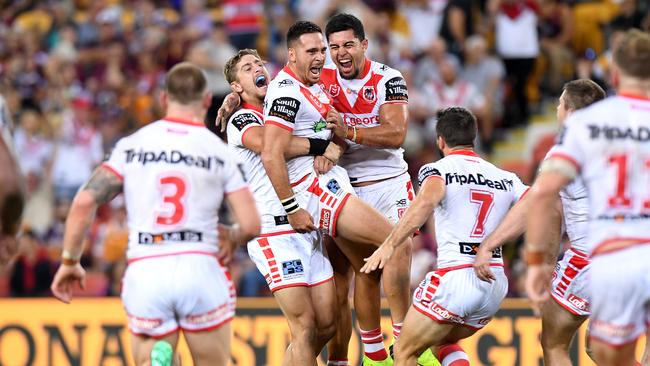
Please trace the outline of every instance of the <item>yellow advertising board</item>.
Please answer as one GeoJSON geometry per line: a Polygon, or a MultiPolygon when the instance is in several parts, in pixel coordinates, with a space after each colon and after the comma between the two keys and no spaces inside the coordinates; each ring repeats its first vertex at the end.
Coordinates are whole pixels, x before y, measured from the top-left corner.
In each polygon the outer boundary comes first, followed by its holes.
{"type": "MultiPolygon", "coordinates": [[[[66,305],[52,299],[0,299],[0,366],[60,366],[77,365],[102,366],[133,365],[130,356],[129,332],[126,326],[125,314],[119,299],[113,298],[74,299],[72,304],[66,305]]],[[[541,365],[542,350],[538,340],[542,324],[533,314],[525,301],[508,298],[504,303],[501,310],[488,326],[473,337],[460,343],[467,353],[473,366],[483,365],[506,366],[514,365],[533,366],[541,365]]],[[[234,335],[232,346],[232,365],[243,366],[279,366],[290,337],[288,327],[273,298],[258,299],[239,299],[236,319],[232,323],[234,335]]],[[[575,365],[582,366],[593,365],[584,351],[584,326],[570,351],[575,365]]],[[[358,365],[361,348],[357,334],[351,340],[349,357],[352,365],[358,365]]],[[[193,365],[186,346],[182,340],[178,346],[183,366],[193,365]]],[[[390,334],[391,325],[388,313],[384,310],[381,328],[390,334]]],[[[639,355],[645,342],[641,341],[638,348],[639,355]]],[[[325,365],[324,356],[318,365],[325,365]]],[[[386,340],[387,345],[391,342],[389,335],[386,340]]]]}

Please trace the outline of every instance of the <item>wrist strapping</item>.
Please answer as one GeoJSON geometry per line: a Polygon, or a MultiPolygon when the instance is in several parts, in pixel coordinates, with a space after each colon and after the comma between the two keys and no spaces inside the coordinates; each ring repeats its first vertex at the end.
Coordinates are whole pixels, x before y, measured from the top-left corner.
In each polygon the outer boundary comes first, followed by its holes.
{"type": "Polygon", "coordinates": [[[539,265],[544,263],[545,261],[545,253],[543,252],[536,252],[526,251],[526,261],[527,265],[539,265]]]}
{"type": "Polygon", "coordinates": [[[80,262],[81,254],[77,255],[73,255],[72,253],[64,249],[61,256],[62,260],[62,264],[67,265],[75,265],[80,262]]]}
{"type": "Polygon", "coordinates": [[[295,197],[295,195],[292,195],[291,197],[281,200],[282,205],[285,210],[287,214],[292,214],[296,212],[300,209],[300,207],[295,197]]]}
{"type": "Polygon", "coordinates": [[[319,155],[323,155],[325,152],[330,141],[328,140],[321,139],[315,138],[308,138],[310,146],[308,155],[316,156],[319,155]]]}

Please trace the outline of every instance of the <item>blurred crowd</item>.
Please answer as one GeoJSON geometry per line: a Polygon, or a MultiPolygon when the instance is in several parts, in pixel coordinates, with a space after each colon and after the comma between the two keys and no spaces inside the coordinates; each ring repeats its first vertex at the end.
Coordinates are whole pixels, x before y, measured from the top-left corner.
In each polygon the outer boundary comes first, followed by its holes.
{"type": "MultiPolygon", "coordinates": [[[[119,138],[162,116],[157,99],[165,71],[180,61],[191,61],[205,70],[214,101],[205,122],[212,130],[216,111],[229,89],[222,72],[225,61],[240,48],[258,48],[272,75],[286,62],[284,35],[295,19],[311,20],[323,26],[329,16],[337,12],[349,12],[362,19],[370,45],[367,56],[400,70],[408,82],[410,98],[409,133],[404,147],[413,178],[421,165],[437,158],[433,137],[436,110],[456,104],[471,109],[480,120],[480,151],[489,155],[495,142],[508,136],[508,129],[526,127],[532,115],[544,110],[545,103],[555,103],[564,82],[579,77],[590,77],[609,90],[607,83],[611,49],[621,31],[633,27],[650,30],[650,0],[179,0],[0,0],[0,110],[9,112],[15,124],[14,146],[26,180],[28,200],[20,245],[20,255],[0,278],[0,294],[15,296],[45,296],[61,249],[67,212],[76,191],[119,138]]],[[[83,264],[90,272],[87,295],[117,295],[125,264],[124,256],[127,240],[126,214],[123,201],[119,198],[100,209],[87,241],[83,264]]],[[[268,296],[266,285],[242,247],[232,268],[239,296],[268,296]]],[[[417,238],[413,264],[413,285],[435,265],[435,241],[426,228],[417,238]]],[[[509,270],[516,275],[523,269],[516,249],[509,249],[509,270]]],[[[513,282],[510,295],[521,295],[519,284],[513,282]]]]}

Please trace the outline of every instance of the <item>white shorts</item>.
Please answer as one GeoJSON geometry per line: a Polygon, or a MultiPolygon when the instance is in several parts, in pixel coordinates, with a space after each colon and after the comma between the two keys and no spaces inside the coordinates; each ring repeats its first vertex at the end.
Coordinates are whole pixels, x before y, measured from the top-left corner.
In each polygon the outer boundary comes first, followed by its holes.
{"type": "Polygon", "coordinates": [[[650,323],[650,260],[650,243],[609,253],[592,256],[589,286],[592,301],[591,306],[591,315],[590,336],[599,341],[615,346],[621,346],[634,341],[647,330],[650,323]]]}
{"type": "Polygon", "coordinates": [[[358,197],[380,212],[394,224],[400,219],[413,200],[415,195],[412,182],[408,173],[405,173],[399,176],[366,186],[358,187],[353,187],[358,197]]]}
{"type": "Polygon", "coordinates": [[[590,267],[589,259],[587,254],[570,247],[564,254],[562,260],[557,263],[553,276],[551,288],[551,295],[554,300],[572,314],[579,316],[589,316],[590,310],[590,297],[588,293],[588,279],[590,267]]]}
{"type": "Polygon", "coordinates": [[[130,329],[133,334],[162,338],[181,329],[188,332],[206,331],[216,329],[232,319],[235,313],[235,290],[230,278],[230,274],[221,265],[213,252],[197,252],[162,256],[131,261],[124,275],[121,297],[127,314],[130,329]]]}
{"type": "Polygon", "coordinates": [[[508,282],[502,266],[493,266],[492,270],[497,280],[490,283],[480,280],[476,275],[471,265],[464,265],[460,268],[456,267],[429,272],[416,290],[413,297],[413,307],[436,322],[460,325],[476,330],[485,326],[497,312],[507,292],[508,282]]]}
{"type": "Polygon", "coordinates": [[[262,275],[264,276],[271,291],[276,291],[287,287],[304,286],[315,286],[327,282],[333,278],[333,269],[327,256],[321,235],[317,231],[305,234],[295,233],[265,236],[257,238],[249,242],[247,246],[249,255],[262,275]]]}
{"type": "Polygon", "coordinates": [[[305,209],[311,214],[315,224],[320,229],[322,233],[335,237],[337,220],[341,210],[349,197],[355,194],[346,171],[342,167],[335,166],[327,173],[319,175],[315,173],[311,173],[292,185],[294,191],[297,199],[301,207],[305,209]]]}

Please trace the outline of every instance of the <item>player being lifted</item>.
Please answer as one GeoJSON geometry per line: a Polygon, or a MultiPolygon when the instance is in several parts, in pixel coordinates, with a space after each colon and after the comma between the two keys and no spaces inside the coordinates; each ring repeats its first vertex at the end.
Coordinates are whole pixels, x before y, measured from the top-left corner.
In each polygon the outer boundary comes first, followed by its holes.
{"type": "Polygon", "coordinates": [[[548,251],[543,238],[550,221],[547,214],[561,189],[578,178],[584,182],[589,200],[589,218],[587,238],[591,262],[588,283],[591,313],[590,336],[593,355],[598,365],[633,365],[637,338],[644,333],[649,336],[650,307],[650,261],[650,206],[648,184],[650,177],[650,66],[650,34],[632,30],[626,33],[613,52],[612,81],[619,94],[572,113],[564,124],[566,128],[550,156],[543,162],[535,187],[531,192],[530,211],[537,213],[528,217],[526,244],[528,268],[526,284],[527,293],[532,301],[539,303],[549,298],[550,270],[543,260],[548,251]]]}
{"type": "MultiPolygon", "coordinates": [[[[408,97],[407,86],[400,72],[385,65],[367,59],[365,55],[368,45],[363,26],[359,19],[349,14],[338,14],[328,20],[325,30],[331,58],[334,64],[325,66],[321,76],[321,82],[325,91],[332,97],[334,106],[345,122],[335,133],[346,140],[349,146],[339,163],[347,171],[357,196],[387,217],[394,225],[415,196],[401,146],[406,136],[408,113],[407,107],[408,97]]],[[[337,336],[328,344],[329,365],[347,365],[348,346],[351,333],[351,318],[348,301],[350,274],[350,263],[345,255],[334,245],[327,246],[334,269],[338,301],[338,316],[337,336]]],[[[382,274],[384,290],[390,305],[394,339],[398,338],[402,324],[410,303],[410,274],[411,242],[407,237],[403,250],[396,254],[382,274]]],[[[384,347],[379,321],[370,327],[362,326],[360,330],[364,351],[363,364],[367,366],[391,364],[384,347]]],[[[365,293],[355,290],[354,301],[357,309],[362,302],[379,304],[380,293],[365,293]]],[[[430,352],[418,361],[425,366],[433,365],[434,359],[430,352]]],[[[360,253],[358,248],[352,247],[345,250],[358,253],[365,257],[370,253],[360,253]]],[[[376,314],[373,318],[379,320],[380,307],[371,308],[376,314]]],[[[364,276],[356,276],[355,281],[363,280],[364,276]]]]}
{"type": "MultiPolygon", "coordinates": [[[[542,326],[541,341],[544,354],[544,364],[550,366],[571,365],[569,350],[571,341],[579,328],[589,315],[590,296],[587,291],[587,278],[590,266],[588,256],[590,249],[587,241],[589,208],[587,190],[581,180],[577,179],[561,190],[558,198],[562,201],[557,217],[545,231],[552,233],[549,239],[554,241],[553,246],[558,244],[561,231],[564,226],[571,245],[557,265],[553,276],[551,297],[555,301],[548,301],[542,304],[541,309],[542,326]]],[[[474,265],[477,276],[485,281],[492,281],[494,277],[490,269],[491,253],[505,243],[512,242],[523,233],[530,208],[530,194],[514,206],[494,232],[479,247],[474,265]]],[[[605,98],[605,92],[592,80],[580,79],[566,83],[557,108],[557,118],[561,125],[567,117],[577,110],[588,106],[605,98]]],[[[554,249],[551,253],[553,264],[557,257],[554,249]]],[[[553,147],[546,156],[551,155],[558,149],[553,147]]]]}
{"type": "MultiPolygon", "coordinates": [[[[224,73],[233,91],[240,96],[242,107],[231,116],[227,125],[228,142],[243,163],[245,173],[254,195],[261,217],[262,226],[261,235],[248,243],[248,253],[266,280],[287,319],[292,336],[291,343],[285,354],[284,365],[308,365],[313,363],[315,356],[333,335],[335,328],[334,288],[332,268],[318,232],[297,233],[292,229],[285,212],[265,172],[260,155],[263,146],[264,122],[262,108],[270,77],[259,55],[255,50],[245,49],[240,51],[226,63],[224,73]]],[[[292,136],[284,155],[288,159],[300,156],[323,155],[336,164],[342,149],[330,140],[292,136]]],[[[313,206],[318,207],[318,197],[310,194],[313,206]]]]}
{"type": "Polygon", "coordinates": [[[219,260],[229,260],[235,244],[246,242],[259,234],[260,222],[254,200],[227,146],[217,137],[204,127],[203,120],[211,99],[203,72],[192,64],[182,63],[173,67],[166,77],[161,102],[166,111],[165,117],[118,141],[108,160],[96,169],[92,176],[76,195],[66,222],[62,261],[52,284],[53,295],[66,303],[71,300],[73,285],[77,282],[83,286],[86,274],[79,262],[84,238],[98,207],[124,191],[129,225],[128,267],[124,276],[122,296],[132,334],[133,356],[137,365],[151,365],[150,354],[156,340],[161,339],[175,346],[182,329],[195,365],[226,365],[230,355],[231,328],[229,321],[234,317],[235,295],[230,276],[219,260]],[[217,231],[219,219],[217,213],[225,197],[239,225],[217,231]]]}
{"type": "Polygon", "coordinates": [[[495,280],[489,283],[480,280],[473,272],[474,254],[482,239],[492,232],[514,203],[524,195],[528,189],[515,174],[497,168],[474,153],[473,144],[477,131],[476,118],[467,110],[458,106],[439,111],[436,129],[438,146],[444,154],[444,158],[434,163],[424,165],[420,170],[419,177],[421,188],[416,197],[387,239],[368,260],[362,271],[368,272],[384,267],[401,243],[424,224],[433,211],[435,215],[436,237],[438,244],[438,270],[428,273],[414,294],[413,305],[408,311],[401,334],[395,345],[395,365],[410,366],[416,365],[417,356],[427,348],[433,347],[442,365],[470,365],[467,356],[455,342],[467,338],[486,325],[497,311],[507,291],[508,282],[503,270],[503,263],[500,250],[493,251],[491,263],[494,273],[495,280]]]}

